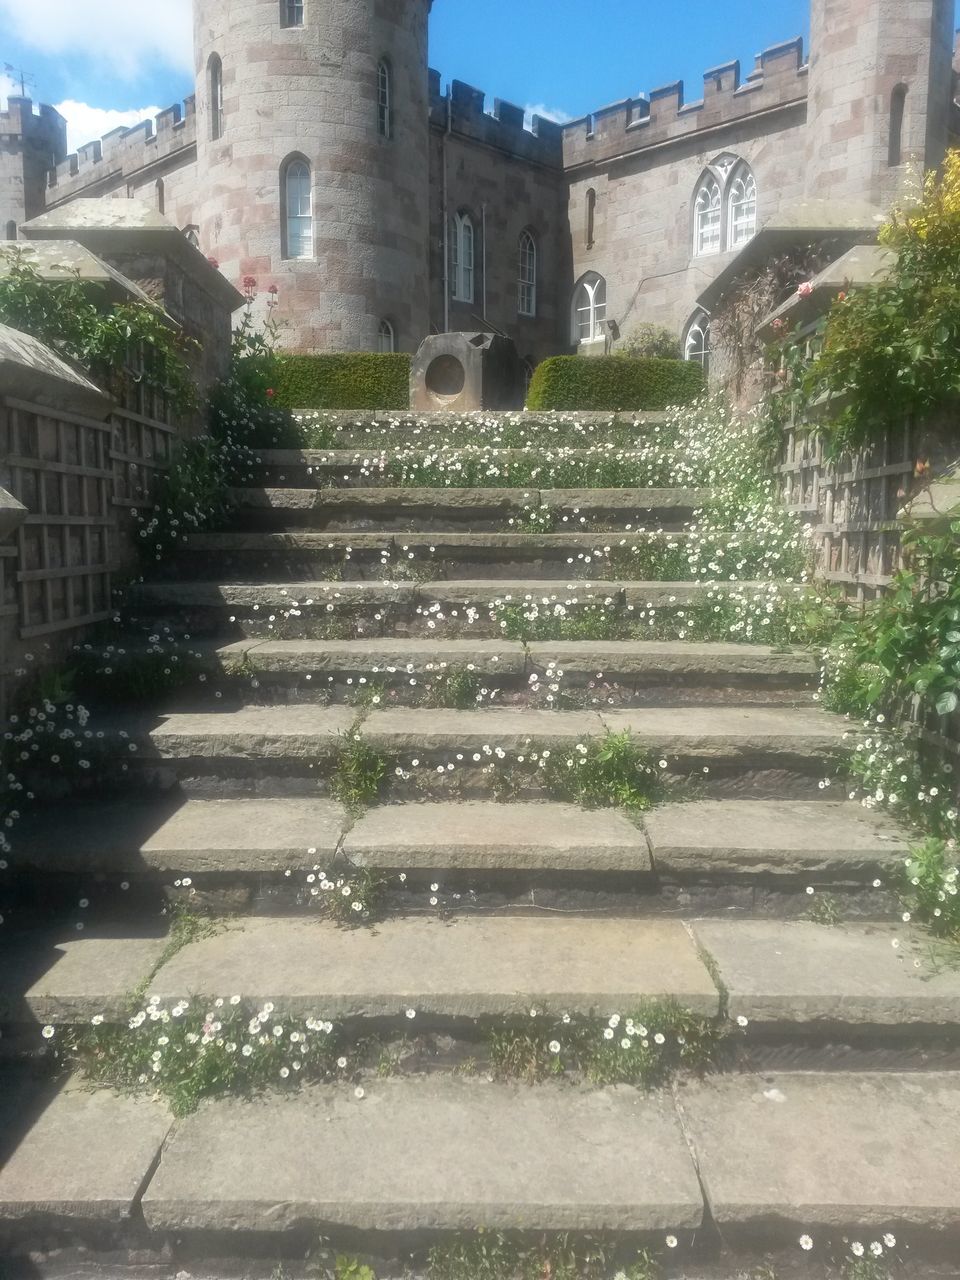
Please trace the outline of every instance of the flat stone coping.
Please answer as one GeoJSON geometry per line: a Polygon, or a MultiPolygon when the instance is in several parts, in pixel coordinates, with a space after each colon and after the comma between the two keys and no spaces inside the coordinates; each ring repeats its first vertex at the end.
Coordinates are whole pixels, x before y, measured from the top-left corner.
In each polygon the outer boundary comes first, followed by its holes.
{"type": "Polygon", "coordinates": [[[559,509],[600,510],[608,511],[687,510],[702,506],[710,497],[709,490],[643,487],[558,489],[441,486],[437,487],[391,486],[371,487],[251,487],[231,491],[243,507],[257,509],[317,510],[343,508],[436,509],[514,509],[537,505],[559,509]]]}
{"type": "Polygon", "coordinates": [[[960,1075],[920,1072],[909,1074],[837,1074],[793,1073],[713,1077],[701,1083],[686,1081],[677,1092],[710,1209],[719,1228],[761,1228],[774,1224],[792,1237],[827,1229],[870,1228],[879,1233],[896,1225],[898,1237],[910,1230],[960,1227],[960,1075]]]}
{"type": "Polygon", "coordinates": [[[866,1026],[960,1026],[960,972],[949,968],[934,970],[929,961],[930,940],[904,926],[846,924],[836,928],[806,922],[705,920],[692,923],[694,937],[715,962],[720,978],[728,992],[731,1017],[745,1016],[753,1023],[837,1024],[866,1026]]]}
{"type": "Polygon", "coordinates": [[[406,672],[408,667],[417,673],[471,667],[494,676],[522,676],[527,668],[525,649],[520,643],[483,639],[426,640],[394,638],[364,639],[344,641],[298,640],[268,641],[243,641],[218,649],[217,656],[223,664],[244,656],[256,670],[265,672],[344,671],[384,674],[391,668],[400,673],[406,672]]]}
{"type": "Polygon", "coordinates": [[[15,1116],[5,1117],[5,1136],[14,1131],[6,1126],[25,1126],[25,1136],[15,1145],[0,1168],[0,1227],[22,1220],[69,1219],[120,1225],[134,1215],[141,1188],[150,1176],[172,1122],[165,1108],[151,1099],[90,1090],[82,1081],[69,1081],[35,1117],[31,1114],[29,1092],[15,1116]]]}
{"type": "Polygon", "coordinates": [[[142,1201],[147,1227],[168,1232],[218,1229],[275,1233],[310,1220],[364,1230],[399,1231],[466,1228],[615,1231],[666,1231],[700,1227],[704,1206],[692,1162],[669,1095],[646,1096],[633,1089],[586,1091],[550,1086],[498,1085],[433,1076],[425,1080],[370,1081],[361,1100],[350,1086],[309,1089],[296,1096],[209,1104],[180,1124],[142,1201]]]}
{"type": "Polygon", "coordinates": [[[361,816],[345,838],[342,853],[353,864],[378,869],[412,870],[420,868],[529,870],[620,871],[650,874],[650,854],[644,834],[622,814],[614,810],[586,811],[574,805],[542,803],[455,802],[373,807],[361,816]]]}
{"type": "Polygon", "coordinates": [[[858,877],[897,865],[910,849],[910,836],[887,815],[847,801],[762,801],[722,800],[662,805],[645,814],[644,823],[656,867],[667,872],[716,871],[750,875],[766,873],[837,874],[858,877]]]}
{"type": "Polygon", "coordinates": [[[262,584],[230,584],[195,582],[161,582],[141,584],[132,589],[136,600],[156,606],[189,607],[226,607],[281,611],[318,604],[412,604],[416,596],[414,584],[382,582],[331,582],[318,580],[304,583],[262,584]]]}
{"type": "Polygon", "coordinates": [[[516,751],[533,742],[573,744],[604,735],[600,717],[591,712],[559,712],[524,709],[485,709],[473,710],[392,708],[373,712],[363,722],[363,737],[369,744],[395,752],[414,750],[444,750],[458,747],[481,752],[484,746],[516,751]]]}
{"type": "Polygon", "coordinates": [[[688,931],[677,921],[650,920],[480,917],[448,923],[426,919],[391,920],[371,930],[347,931],[317,920],[251,919],[184,948],[157,973],[147,992],[168,1002],[198,996],[218,997],[239,993],[252,1000],[270,1001],[285,1014],[335,1019],[402,1016],[412,1007],[418,1014],[472,1019],[528,1014],[532,1005],[546,1011],[607,1017],[617,1012],[625,1016],[644,999],[671,998],[697,1013],[711,1018],[719,1014],[719,994],[688,931]]]}
{"type": "Polygon", "coordinates": [[[41,1024],[87,1022],[94,1014],[103,1014],[107,1018],[119,1018],[126,1012],[130,993],[153,973],[167,944],[166,937],[137,938],[99,937],[85,932],[68,941],[46,944],[31,939],[13,940],[0,957],[0,1007],[4,1012],[4,1022],[33,1020],[41,1024]]]}

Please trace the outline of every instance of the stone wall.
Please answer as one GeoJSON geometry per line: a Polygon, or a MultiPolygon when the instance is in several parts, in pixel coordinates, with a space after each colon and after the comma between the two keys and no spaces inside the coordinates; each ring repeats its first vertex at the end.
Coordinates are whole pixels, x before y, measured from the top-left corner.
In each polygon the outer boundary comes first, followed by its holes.
{"type": "Polygon", "coordinates": [[[52,107],[42,106],[36,113],[30,99],[10,97],[6,111],[0,112],[0,239],[12,239],[10,223],[17,228],[25,221],[42,212],[44,208],[47,171],[66,154],[66,121],[52,107]]]}

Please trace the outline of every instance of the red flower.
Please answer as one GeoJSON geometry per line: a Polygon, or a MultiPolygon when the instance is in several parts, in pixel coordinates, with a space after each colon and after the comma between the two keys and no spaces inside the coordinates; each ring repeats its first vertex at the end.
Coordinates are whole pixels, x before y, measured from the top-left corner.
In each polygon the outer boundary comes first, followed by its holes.
{"type": "Polygon", "coordinates": [[[277,285],[273,283],[269,288],[268,292],[273,295],[278,294],[279,290],[277,285]]]}
{"type": "Polygon", "coordinates": [[[266,390],[266,395],[268,399],[273,399],[276,393],[274,389],[271,388],[266,390]]]}
{"type": "Polygon", "coordinates": [[[218,260],[214,256],[209,256],[207,260],[214,269],[219,269],[220,264],[218,260]]]}
{"type": "Polygon", "coordinates": [[[257,286],[257,281],[255,277],[250,276],[246,276],[243,281],[243,285],[246,290],[254,290],[257,286]]]}
{"type": "Polygon", "coordinates": [[[799,287],[797,291],[799,297],[804,298],[811,296],[813,292],[813,284],[810,282],[804,282],[799,287]]]}

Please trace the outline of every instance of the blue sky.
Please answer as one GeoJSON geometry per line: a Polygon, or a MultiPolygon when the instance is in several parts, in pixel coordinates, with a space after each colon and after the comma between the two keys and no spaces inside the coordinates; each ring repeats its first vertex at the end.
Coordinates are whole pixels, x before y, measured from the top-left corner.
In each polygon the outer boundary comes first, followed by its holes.
{"type": "MultiPolygon", "coordinates": [[[[435,0],[431,34],[431,62],[445,80],[462,79],[494,96],[574,117],[672,80],[685,79],[688,101],[700,97],[704,69],[739,56],[746,73],[759,49],[799,35],[808,40],[808,0],[673,0],[672,6],[647,0],[595,0],[591,6],[580,0],[435,0]]],[[[0,0],[0,100],[13,90],[10,79],[2,74],[3,63],[25,68],[35,81],[34,98],[58,105],[69,118],[72,146],[164,107],[191,91],[191,0],[47,0],[42,4],[21,0],[0,0]]]]}

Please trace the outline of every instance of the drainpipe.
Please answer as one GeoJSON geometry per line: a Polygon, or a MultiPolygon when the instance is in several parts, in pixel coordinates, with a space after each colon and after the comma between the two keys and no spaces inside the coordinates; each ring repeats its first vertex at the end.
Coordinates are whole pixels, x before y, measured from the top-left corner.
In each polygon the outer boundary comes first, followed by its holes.
{"type": "Polygon", "coordinates": [[[483,203],[481,207],[481,240],[482,262],[482,317],[486,324],[487,310],[487,253],[486,220],[487,204],[483,203]]]}
{"type": "Polygon", "coordinates": [[[444,333],[450,332],[450,245],[449,240],[450,226],[448,194],[447,142],[452,132],[452,91],[448,85],[446,100],[446,126],[441,142],[442,164],[443,262],[442,274],[444,298],[444,333]]]}

